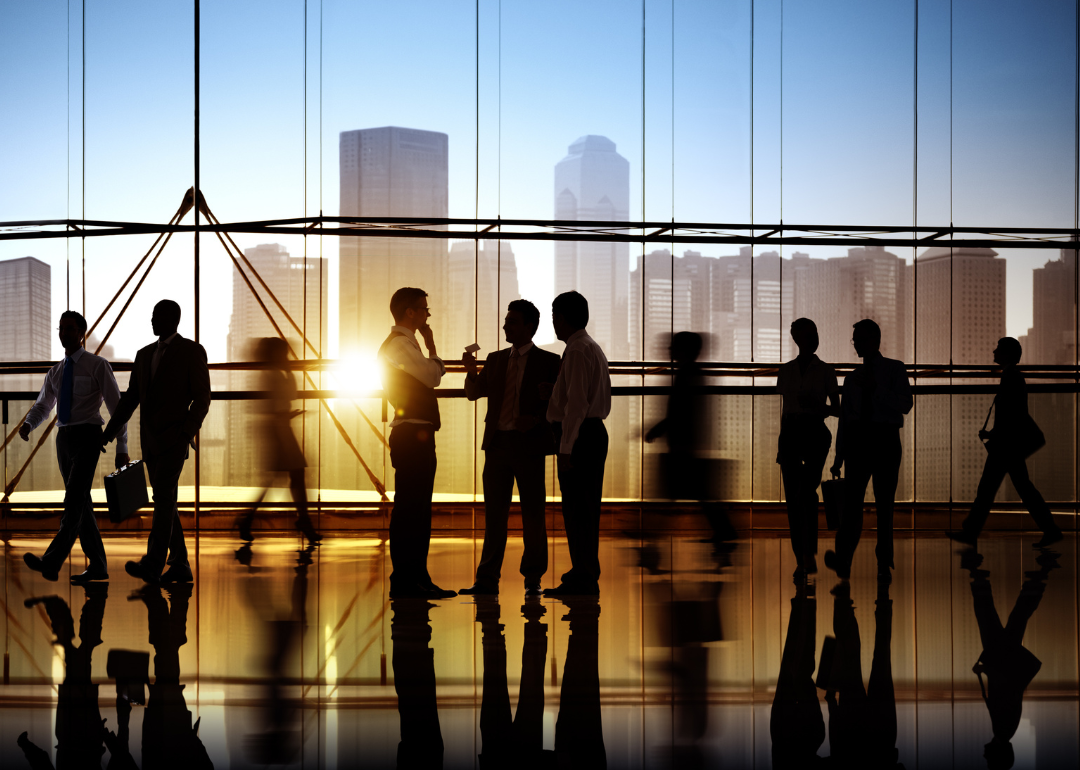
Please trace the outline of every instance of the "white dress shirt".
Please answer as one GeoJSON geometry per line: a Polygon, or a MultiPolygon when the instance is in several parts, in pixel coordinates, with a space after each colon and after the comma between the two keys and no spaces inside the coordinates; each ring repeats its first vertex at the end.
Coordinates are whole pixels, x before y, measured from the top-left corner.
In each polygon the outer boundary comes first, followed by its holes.
{"type": "MultiPolygon", "coordinates": [[[[70,356],[74,365],[72,398],[70,418],[67,422],[57,420],[60,427],[65,427],[84,424],[105,425],[99,411],[103,400],[109,412],[113,413],[120,399],[120,393],[110,365],[106,359],[90,353],[81,347],[70,356]]],[[[62,384],[65,359],[53,366],[46,375],[44,383],[24,422],[32,430],[39,426],[48,416],[58,401],[62,384]]],[[[127,429],[126,424],[117,437],[117,453],[127,454],[127,429]]]]}
{"type": "Polygon", "coordinates": [[[607,359],[603,350],[582,328],[573,334],[567,340],[558,377],[547,410],[547,421],[562,423],[562,435],[559,450],[559,454],[571,454],[582,423],[587,417],[604,419],[609,415],[611,406],[611,387],[607,359]]]}
{"type": "MultiPolygon", "coordinates": [[[[412,376],[428,388],[437,387],[446,371],[443,361],[436,356],[429,357],[424,355],[413,331],[406,327],[394,325],[392,331],[404,336],[396,336],[384,348],[382,356],[386,362],[412,376]]],[[[397,418],[388,424],[392,428],[407,422],[422,424],[430,424],[425,420],[397,418]]]]}

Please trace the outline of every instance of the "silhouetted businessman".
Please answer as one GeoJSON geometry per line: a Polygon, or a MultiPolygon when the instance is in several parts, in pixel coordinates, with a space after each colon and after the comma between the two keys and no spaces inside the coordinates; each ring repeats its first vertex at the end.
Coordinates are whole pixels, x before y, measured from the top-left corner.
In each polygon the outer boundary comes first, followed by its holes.
{"type": "Polygon", "coordinates": [[[435,434],[442,425],[435,390],[446,370],[437,353],[432,331],[428,323],[430,315],[426,291],[407,287],[396,290],[389,303],[395,324],[377,354],[383,371],[383,384],[387,399],[394,408],[389,445],[392,465],[395,471],[395,492],[389,532],[392,568],[390,598],[417,598],[442,599],[456,596],[456,591],[442,589],[433,583],[427,568],[431,531],[431,504],[437,464],[435,434]],[[418,331],[423,338],[429,355],[422,354],[415,336],[418,331]]]}
{"type": "Polygon", "coordinates": [[[569,609],[564,619],[569,622],[569,634],[561,688],[559,710],[555,727],[555,750],[558,766],[586,770],[606,767],[606,753],[602,727],[598,664],[598,649],[599,645],[598,622],[600,607],[597,597],[565,596],[561,599],[569,609]]]}
{"type": "Polygon", "coordinates": [[[1021,721],[1024,691],[1041,668],[1041,661],[1022,644],[1027,624],[1038,607],[1045,591],[1047,578],[1051,571],[1059,567],[1058,553],[1042,548],[1037,560],[1040,570],[1028,572],[1007,621],[1003,626],[996,610],[987,570],[980,569],[983,557],[972,548],[961,554],[961,567],[969,571],[974,609],[983,650],[973,669],[979,680],[980,689],[991,719],[993,738],[984,748],[984,756],[990,769],[1013,767],[1014,755],[1011,740],[1021,721]]]}
{"type": "Polygon", "coordinates": [[[512,715],[507,679],[507,663],[506,642],[500,617],[500,606],[494,597],[477,598],[476,619],[481,625],[483,656],[483,688],[480,721],[482,751],[479,757],[479,768],[502,768],[515,767],[529,770],[543,768],[545,759],[553,759],[552,753],[543,751],[544,681],[547,647],[547,626],[539,621],[546,611],[539,601],[528,602],[520,608],[526,619],[521,664],[520,688],[516,715],[512,715]]]}
{"type": "MultiPolygon", "coordinates": [[[[48,372],[38,397],[19,430],[20,437],[26,442],[31,432],[45,420],[56,404],[58,429],[56,440],[57,461],[65,484],[64,510],[58,532],[42,557],[27,552],[23,558],[29,568],[39,572],[48,580],[54,582],[77,537],[89,564],[87,570],[69,579],[76,584],[108,579],[107,559],[93,509],[91,490],[100,454],[103,421],[99,413],[102,401],[113,414],[120,400],[120,394],[109,361],[82,348],[88,323],[81,314],[69,310],[61,314],[58,327],[59,337],[65,351],[65,358],[48,372]]],[[[118,436],[115,465],[118,469],[129,462],[126,425],[118,436]]]]}
{"type": "Polygon", "coordinates": [[[1002,369],[998,391],[993,402],[994,426],[992,430],[981,429],[978,436],[986,442],[987,456],[975,499],[960,531],[950,533],[950,537],[959,542],[974,544],[982,531],[997,493],[1006,474],[1010,477],[1017,492],[1043,535],[1034,547],[1047,547],[1061,540],[1064,534],[1054,521],[1049,507],[1029,477],[1026,461],[1027,456],[1041,445],[1042,435],[1029,414],[1026,381],[1017,366],[1023,352],[1020,344],[1015,338],[1005,337],[999,340],[993,354],[994,360],[1002,369]]]}
{"type": "Polygon", "coordinates": [[[833,437],[824,422],[826,416],[840,414],[839,391],[835,370],[816,356],[819,340],[816,324],[808,318],[800,318],[791,323],[790,333],[799,350],[798,356],[779,368],[777,387],[783,402],[780,434],[778,440],[777,462],[781,467],[792,548],[798,563],[794,578],[805,581],[807,575],[817,572],[816,557],[818,546],[818,497],[817,492],[833,437]]]}
{"type": "Polygon", "coordinates": [[[397,767],[403,770],[441,768],[444,748],[438,713],[434,664],[434,650],[428,646],[431,639],[429,611],[435,606],[423,598],[399,598],[391,601],[392,665],[400,719],[400,740],[397,753],[397,767]]]}
{"type": "Polygon", "coordinates": [[[814,680],[816,632],[816,599],[800,591],[791,600],[791,610],[770,717],[770,734],[772,741],[772,766],[778,770],[798,770],[813,766],[821,760],[816,753],[825,739],[825,726],[814,680]]]}
{"type": "Polygon", "coordinates": [[[460,590],[461,594],[497,594],[506,544],[509,512],[515,480],[519,488],[524,550],[520,566],[527,596],[541,596],[541,579],[547,568],[545,457],[554,453],[554,442],[546,414],[551,385],[557,380],[560,362],[559,356],[533,346],[532,339],[539,325],[540,312],[530,301],[518,299],[509,304],[503,327],[510,348],[491,353],[487,358],[483,370],[478,373],[474,357],[467,351],[462,358],[468,373],[465,383],[466,394],[471,402],[483,397],[488,398],[482,447],[485,451],[483,482],[485,501],[485,532],[483,550],[472,587],[460,590]]]}
{"type": "Polygon", "coordinates": [[[883,357],[879,351],[881,335],[880,327],[873,320],[865,319],[854,324],[852,342],[863,363],[845,378],[834,462],[831,471],[835,477],[846,464],[845,499],[834,551],[826,551],[825,564],[843,579],[849,578],[853,557],[861,536],[866,488],[872,477],[877,517],[877,557],[879,578],[889,580],[893,566],[893,509],[902,455],[900,433],[904,416],[912,409],[913,401],[904,363],[883,357]]]}
{"type": "Polygon", "coordinates": [[[552,304],[553,325],[557,337],[566,343],[559,374],[548,406],[547,417],[553,425],[558,445],[558,473],[562,495],[562,510],[572,568],[562,576],[560,586],[544,590],[544,595],[561,596],[599,593],[599,529],[604,470],[608,448],[608,435],[603,422],[611,408],[611,387],[606,356],[598,344],[585,331],[590,316],[586,297],[574,291],[557,295],[552,304]]]}
{"type": "MultiPolygon", "coordinates": [[[[55,638],[53,643],[63,649],[64,679],[57,689],[56,736],[57,742],[56,765],[58,769],[99,767],[104,752],[102,721],[98,704],[98,685],[92,683],[92,651],[101,644],[102,623],[108,592],[108,584],[85,584],[86,594],[80,617],[79,636],[80,644],[76,647],[73,617],[67,602],[58,596],[38,597],[25,600],[25,607],[43,604],[55,638]]],[[[47,753],[33,745],[23,732],[18,741],[32,767],[52,767],[47,753]]]]}
{"type": "Polygon", "coordinates": [[[898,768],[896,705],[891,665],[892,602],[889,596],[889,582],[881,581],[878,586],[875,614],[876,628],[871,670],[868,686],[864,688],[862,679],[860,634],[848,583],[841,583],[835,590],[833,621],[836,644],[833,670],[827,685],[826,700],[829,712],[830,759],[833,767],[859,769],[898,768]]]}
{"type": "Polygon", "coordinates": [[[128,573],[149,583],[191,582],[192,576],[177,506],[178,482],[190,449],[195,449],[195,438],[208,411],[210,402],[210,384],[206,352],[201,345],[178,334],[177,330],[181,316],[180,306],[172,300],[161,300],[154,308],[151,325],[159,340],[139,350],[136,356],[129,385],[102,436],[103,445],[113,440],[124,427],[136,408],[140,407],[140,434],[143,454],[153,491],[154,509],[146,554],[138,561],[128,561],[124,567],[128,573]],[[162,575],[162,570],[167,562],[169,569],[162,575]]]}
{"type": "MultiPolygon", "coordinates": [[[[712,469],[704,454],[712,448],[707,394],[703,391],[705,384],[698,360],[703,342],[701,335],[686,330],[672,335],[670,354],[675,367],[671,393],[668,399],[665,418],[646,432],[644,440],[648,443],[666,436],[669,452],[661,457],[665,498],[673,500],[698,500],[712,531],[712,542],[716,547],[736,537],[736,533],[721,505],[710,498],[712,469]]],[[[654,543],[643,547],[642,562],[646,565],[658,561],[654,543]]]]}

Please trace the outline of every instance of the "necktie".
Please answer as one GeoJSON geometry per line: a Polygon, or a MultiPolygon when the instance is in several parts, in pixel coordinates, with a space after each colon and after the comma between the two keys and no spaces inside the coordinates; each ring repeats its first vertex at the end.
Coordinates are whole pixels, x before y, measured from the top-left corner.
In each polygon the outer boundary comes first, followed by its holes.
{"type": "Polygon", "coordinates": [[[505,381],[505,385],[499,420],[500,426],[511,426],[514,422],[514,409],[517,401],[518,381],[517,373],[519,356],[512,351],[508,362],[505,381]]]}
{"type": "Polygon", "coordinates": [[[71,411],[73,390],[74,372],[74,362],[70,357],[66,357],[65,359],[60,392],[57,410],[58,419],[61,424],[67,424],[71,417],[71,411]]]}
{"type": "Polygon", "coordinates": [[[155,377],[167,345],[159,340],[151,361],[151,380],[155,377]]]}

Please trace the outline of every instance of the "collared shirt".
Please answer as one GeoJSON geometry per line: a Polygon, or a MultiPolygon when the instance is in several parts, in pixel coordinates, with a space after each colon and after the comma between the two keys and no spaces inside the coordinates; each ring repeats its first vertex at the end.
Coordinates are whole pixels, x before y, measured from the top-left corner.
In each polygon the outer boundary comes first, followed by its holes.
{"type": "Polygon", "coordinates": [[[175,332],[166,338],[161,338],[160,337],[151,360],[151,379],[155,378],[157,370],[169,344],[176,338],[178,332],[175,332]]]}
{"type": "MultiPolygon", "coordinates": [[[[515,381],[511,392],[516,395],[509,407],[504,403],[502,412],[497,426],[498,430],[515,430],[517,423],[517,419],[520,415],[520,395],[523,376],[528,360],[528,355],[534,346],[531,341],[519,347],[512,347],[507,365],[508,373],[513,366],[515,373],[515,381]]],[[[504,383],[509,386],[511,382],[504,383]]]]}
{"type": "Polygon", "coordinates": [[[872,422],[902,426],[906,415],[914,405],[905,365],[897,360],[885,358],[878,352],[865,357],[864,362],[845,378],[841,408],[842,420],[865,420],[864,415],[869,415],[872,422]],[[871,404],[864,404],[865,395],[869,391],[871,395],[871,404]],[[869,383],[868,378],[872,373],[873,381],[869,383]]]}
{"type": "Polygon", "coordinates": [[[812,355],[804,373],[800,367],[798,359],[787,362],[780,367],[777,379],[777,389],[783,398],[782,415],[812,415],[824,418],[827,414],[827,401],[829,397],[838,397],[839,389],[834,367],[820,360],[816,355],[812,355]]]}
{"type": "MultiPolygon", "coordinates": [[[[99,411],[103,400],[110,414],[114,412],[121,396],[109,362],[102,357],[92,354],[81,347],[70,356],[74,366],[71,411],[68,422],[57,421],[60,428],[82,424],[105,425],[99,411]]],[[[39,426],[48,416],[57,402],[61,390],[65,360],[61,360],[48,371],[38,397],[24,421],[32,430],[39,426]]],[[[117,437],[117,453],[127,454],[127,429],[126,424],[117,437]]]]}
{"type": "Polygon", "coordinates": [[[587,418],[606,418],[611,410],[611,388],[607,357],[599,346],[583,328],[572,334],[567,340],[558,377],[547,410],[548,422],[562,422],[562,435],[559,454],[571,454],[582,423],[587,418]]]}
{"type": "MultiPolygon", "coordinates": [[[[392,331],[404,336],[394,337],[383,350],[383,357],[389,363],[415,378],[426,387],[433,388],[437,387],[446,371],[443,361],[436,356],[424,356],[414,332],[406,327],[394,325],[392,331]]],[[[425,420],[397,418],[388,425],[392,428],[407,422],[422,424],[430,424],[425,420]]]]}

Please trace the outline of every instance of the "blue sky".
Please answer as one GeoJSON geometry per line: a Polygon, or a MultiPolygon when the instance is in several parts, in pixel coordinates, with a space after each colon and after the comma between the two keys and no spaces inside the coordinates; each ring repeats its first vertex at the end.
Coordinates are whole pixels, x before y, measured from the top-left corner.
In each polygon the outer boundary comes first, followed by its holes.
{"type": "MultiPolygon", "coordinates": [[[[611,138],[631,164],[631,216],[664,220],[902,224],[920,222],[1020,226],[1072,226],[1075,208],[1076,18],[1072,2],[921,1],[915,54],[915,4],[850,2],[531,2],[503,0],[366,3],[308,0],[306,33],[303,1],[202,2],[202,188],[223,221],[337,212],[337,135],[343,130],[392,124],[441,131],[449,134],[451,216],[552,217],[552,169],[576,137],[593,132],[611,138]]],[[[192,20],[190,4],[86,0],[85,194],[83,198],[82,2],[0,3],[0,179],[0,220],[81,216],[165,222],[192,181],[192,20]]],[[[117,352],[129,356],[147,340],[149,308],[163,294],[191,305],[191,238],[174,242],[116,333],[117,352]]],[[[87,313],[93,317],[150,243],[145,238],[87,240],[87,313]]],[[[231,268],[210,239],[204,245],[202,330],[212,360],[222,360],[231,302],[231,268]]],[[[0,259],[32,254],[53,264],[54,307],[64,306],[66,262],[72,260],[72,305],[80,307],[82,243],[0,242],[0,259]]],[[[1008,332],[1023,334],[1031,320],[1030,271],[1055,253],[1009,252],[1008,332]]],[[[552,293],[551,243],[515,244],[524,291],[542,305],[552,293]]],[[[325,254],[336,266],[336,242],[308,239],[308,255],[325,254]]],[[[303,254],[303,239],[283,240],[293,254],[303,254]]],[[[330,286],[331,312],[336,308],[336,281],[330,286]]],[[[242,247],[261,241],[240,236],[242,247]]]]}

